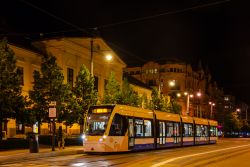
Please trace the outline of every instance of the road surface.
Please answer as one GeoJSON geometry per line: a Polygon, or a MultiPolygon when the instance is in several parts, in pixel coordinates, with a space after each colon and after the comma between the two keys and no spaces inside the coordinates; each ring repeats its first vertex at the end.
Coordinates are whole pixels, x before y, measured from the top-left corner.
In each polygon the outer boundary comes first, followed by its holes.
{"type": "Polygon", "coordinates": [[[108,155],[94,155],[80,154],[76,155],[64,156],[45,158],[34,159],[22,161],[14,162],[7,162],[4,164],[0,164],[0,166],[25,166],[29,167],[34,166],[63,166],[82,167],[80,166],[89,167],[103,167],[107,166],[128,167],[128,166],[135,167],[201,167],[246,167],[250,166],[250,139],[242,138],[237,138],[233,139],[220,139],[217,144],[197,146],[159,150],[141,152],[131,153],[127,153],[108,155]]]}

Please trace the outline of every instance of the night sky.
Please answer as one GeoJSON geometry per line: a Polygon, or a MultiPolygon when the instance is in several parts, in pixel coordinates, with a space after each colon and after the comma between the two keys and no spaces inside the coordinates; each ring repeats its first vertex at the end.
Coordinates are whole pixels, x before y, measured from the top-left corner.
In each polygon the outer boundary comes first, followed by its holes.
{"type": "Polygon", "coordinates": [[[43,37],[62,36],[86,36],[86,31],[100,35],[113,49],[117,51],[122,59],[126,62],[128,66],[141,65],[147,61],[152,60],[162,60],[175,57],[196,65],[200,59],[204,68],[208,67],[219,86],[225,90],[225,93],[234,95],[240,100],[250,103],[250,98],[249,94],[250,86],[250,77],[249,73],[250,61],[250,13],[246,2],[229,0],[195,0],[191,1],[187,0],[183,1],[174,0],[156,1],[135,0],[119,1],[94,1],[89,2],[80,0],[64,1],[56,0],[52,1],[11,0],[1,2],[0,19],[0,28],[1,36],[6,36],[13,38],[35,39],[43,32],[43,37]],[[58,16],[57,20],[52,16],[58,16]],[[99,29],[93,30],[94,26],[99,29]]]}

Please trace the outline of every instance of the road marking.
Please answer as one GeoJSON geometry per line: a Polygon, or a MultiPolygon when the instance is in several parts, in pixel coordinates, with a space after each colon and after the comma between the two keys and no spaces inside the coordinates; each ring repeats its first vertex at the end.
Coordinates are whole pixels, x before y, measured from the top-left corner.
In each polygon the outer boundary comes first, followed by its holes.
{"type": "Polygon", "coordinates": [[[194,154],[183,156],[172,158],[162,162],[152,165],[151,167],[158,167],[163,165],[174,161],[179,159],[191,157],[202,155],[210,153],[218,152],[227,150],[239,148],[243,147],[250,146],[250,144],[246,144],[248,145],[245,145],[233,147],[226,148],[217,150],[209,151],[201,153],[194,154]]]}

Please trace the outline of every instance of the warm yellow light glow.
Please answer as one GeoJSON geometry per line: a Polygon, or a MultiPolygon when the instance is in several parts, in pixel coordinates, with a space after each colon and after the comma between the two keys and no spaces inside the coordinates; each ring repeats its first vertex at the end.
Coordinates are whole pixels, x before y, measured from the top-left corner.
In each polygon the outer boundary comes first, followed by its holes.
{"type": "Polygon", "coordinates": [[[173,80],[171,81],[169,81],[169,86],[173,87],[174,85],[175,87],[175,81],[173,80]]]}
{"type": "Polygon", "coordinates": [[[193,98],[193,94],[190,94],[190,98],[193,98]]]}
{"type": "Polygon", "coordinates": [[[105,57],[107,61],[111,61],[113,58],[111,54],[107,54],[105,57]]]}
{"type": "Polygon", "coordinates": [[[96,108],[98,109],[94,109],[93,108],[92,113],[106,113],[111,112],[111,110],[106,108],[96,108]]]}
{"type": "Polygon", "coordinates": [[[198,91],[197,96],[200,97],[201,95],[200,91],[199,93],[198,91]]]}
{"type": "Polygon", "coordinates": [[[189,94],[186,92],[184,92],[184,95],[187,96],[189,94]]]}
{"type": "Polygon", "coordinates": [[[182,95],[179,93],[177,93],[177,97],[180,97],[182,95]]]}

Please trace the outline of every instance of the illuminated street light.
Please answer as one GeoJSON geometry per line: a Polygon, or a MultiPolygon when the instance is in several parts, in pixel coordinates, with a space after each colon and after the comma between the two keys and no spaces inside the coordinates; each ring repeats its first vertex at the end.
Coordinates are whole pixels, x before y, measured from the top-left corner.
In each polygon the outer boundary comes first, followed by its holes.
{"type": "Polygon", "coordinates": [[[186,115],[189,115],[189,107],[190,99],[189,101],[190,96],[188,92],[184,92],[184,95],[187,96],[186,109],[186,115]]]}
{"type": "Polygon", "coordinates": [[[175,87],[175,80],[171,80],[170,82],[169,80],[169,86],[173,87],[174,85],[175,87]]]}
{"type": "Polygon", "coordinates": [[[114,57],[110,54],[107,54],[105,57],[107,61],[111,61],[113,58],[114,57]]]}
{"type": "MultiPolygon", "coordinates": [[[[94,69],[93,56],[94,56],[93,51],[94,53],[93,47],[94,43],[93,38],[91,38],[90,43],[90,48],[91,56],[90,54],[91,58],[90,67],[90,72],[93,77],[94,73],[93,71],[94,69]]],[[[106,53],[105,58],[107,61],[110,61],[114,58],[113,57],[111,54],[107,54],[106,53]]],[[[103,52],[102,50],[101,52],[103,52]]]]}
{"type": "Polygon", "coordinates": [[[197,92],[197,94],[196,94],[199,100],[199,104],[197,106],[197,118],[200,112],[200,117],[202,117],[201,109],[199,108],[201,108],[200,103],[200,99],[202,94],[200,93],[202,92],[197,92]]]}
{"type": "Polygon", "coordinates": [[[177,93],[177,97],[181,97],[181,94],[179,93],[177,93]]]}
{"type": "Polygon", "coordinates": [[[209,102],[210,107],[211,105],[210,112],[210,119],[212,119],[212,116],[213,108],[215,105],[215,103],[211,102],[209,102]]]}

